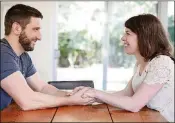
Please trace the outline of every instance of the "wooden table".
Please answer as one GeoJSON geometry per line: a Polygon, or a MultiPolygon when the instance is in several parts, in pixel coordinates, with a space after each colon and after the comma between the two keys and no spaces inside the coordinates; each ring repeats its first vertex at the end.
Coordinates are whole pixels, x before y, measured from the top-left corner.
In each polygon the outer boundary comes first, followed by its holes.
{"type": "Polygon", "coordinates": [[[56,108],[45,109],[32,111],[23,111],[14,103],[7,108],[2,111],[1,112],[1,122],[167,122],[163,116],[158,112],[153,110],[151,110],[145,107],[140,111],[136,113],[132,113],[125,110],[123,110],[104,104],[93,105],[83,106],[67,106],[56,108]]]}

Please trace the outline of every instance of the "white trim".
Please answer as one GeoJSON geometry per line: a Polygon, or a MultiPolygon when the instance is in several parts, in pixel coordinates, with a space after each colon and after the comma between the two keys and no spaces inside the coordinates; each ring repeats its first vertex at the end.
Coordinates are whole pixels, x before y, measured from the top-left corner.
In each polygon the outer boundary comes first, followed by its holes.
{"type": "Polygon", "coordinates": [[[105,90],[107,89],[107,81],[108,65],[108,61],[109,57],[108,57],[109,41],[110,40],[109,33],[109,26],[110,16],[111,10],[110,12],[111,8],[110,10],[111,6],[110,7],[111,3],[110,5],[111,2],[110,1],[106,1],[105,4],[105,16],[104,31],[104,37],[102,43],[102,48],[103,64],[103,84],[102,89],[105,90]]]}
{"type": "Polygon", "coordinates": [[[158,17],[161,21],[163,25],[166,32],[168,31],[168,1],[158,1],[158,14],[157,12],[158,17]]]}
{"type": "Polygon", "coordinates": [[[57,80],[57,61],[58,59],[56,55],[58,47],[58,39],[57,24],[57,15],[58,11],[57,8],[58,10],[58,5],[56,1],[55,0],[55,5],[53,5],[54,9],[53,7],[55,15],[54,17],[53,15],[53,22],[52,27],[53,33],[52,31],[53,38],[52,42],[53,40],[52,47],[53,47],[52,54],[52,80],[50,81],[54,81],[57,80]]]}

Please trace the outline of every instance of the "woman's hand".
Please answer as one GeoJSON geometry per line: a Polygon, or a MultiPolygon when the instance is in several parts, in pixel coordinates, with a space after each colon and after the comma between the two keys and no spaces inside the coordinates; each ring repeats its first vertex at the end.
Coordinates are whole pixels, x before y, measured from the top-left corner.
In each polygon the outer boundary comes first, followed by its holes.
{"type": "Polygon", "coordinates": [[[80,88],[77,92],[76,90],[76,93],[71,94],[68,98],[69,98],[69,104],[72,105],[86,105],[91,104],[95,102],[95,99],[91,97],[83,97],[84,93],[90,89],[91,88],[86,87],[82,88],[80,91],[80,88]]]}
{"type": "Polygon", "coordinates": [[[86,91],[85,92],[82,96],[84,98],[88,98],[88,97],[92,98],[96,98],[96,90],[92,88],[90,88],[86,91]]]}

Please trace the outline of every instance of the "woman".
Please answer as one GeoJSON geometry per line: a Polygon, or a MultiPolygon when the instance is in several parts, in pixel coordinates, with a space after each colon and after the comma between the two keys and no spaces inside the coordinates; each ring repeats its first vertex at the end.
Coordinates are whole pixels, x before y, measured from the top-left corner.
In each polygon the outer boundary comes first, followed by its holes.
{"type": "MultiPolygon", "coordinates": [[[[174,63],[172,59],[171,60],[173,50],[167,37],[164,30],[162,25],[158,18],[153,15],[149,14],[144,14],[132,17],[125,22],[125,33],[121,39],[123,41],[124,47],[125,52],[130,55],[135,55],[137,62],[134,70],[134,74],[131,79],[123,90],[113,93],[108,93],[90,88],[89,90],[84,93],[83,97],[92,97],[102,102],[133,112],[137,112],[146,105],[150,108],[158,111],[170,122],[174,121],[174,63]]],[[[84,87],[76,87],[72,93],[75,93],[84,87]]]]}

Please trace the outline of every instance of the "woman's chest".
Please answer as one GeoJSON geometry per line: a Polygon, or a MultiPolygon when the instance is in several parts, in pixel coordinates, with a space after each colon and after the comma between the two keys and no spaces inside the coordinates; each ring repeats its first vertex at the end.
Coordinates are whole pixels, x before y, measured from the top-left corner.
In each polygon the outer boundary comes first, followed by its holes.
{"type": "Polygon", "coordinates": [[[134,92],[135,92],[144,80],[146,76],[146,72],[143,72],[140,76],[139,72],[139,68],[138,68],[135,73],[132,80],[132,87],[134,92]]]}

